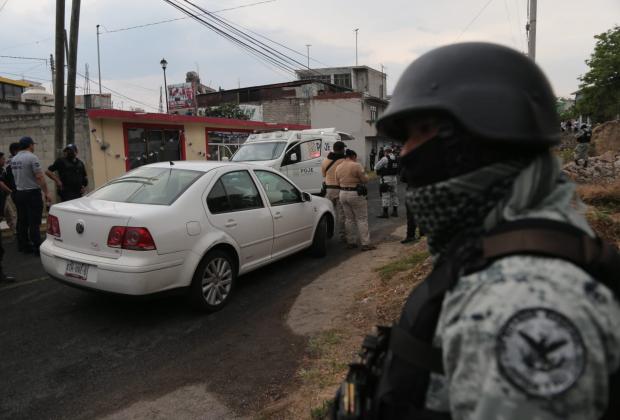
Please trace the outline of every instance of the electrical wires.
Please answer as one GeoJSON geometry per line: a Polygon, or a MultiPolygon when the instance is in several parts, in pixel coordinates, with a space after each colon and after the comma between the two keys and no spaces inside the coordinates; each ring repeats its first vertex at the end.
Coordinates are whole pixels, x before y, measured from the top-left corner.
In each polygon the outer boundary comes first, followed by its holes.
{"type": "MultiPolygon", "coordinates": [[[[292,51],[298,54],[302,54],[289,48],[266,37],[260,36],[267,41],[264,42],[258,39],[239,26],[230,21],[220,17],[206,10],[190,0],[163,0],[167,3],[217,34],[250,54],[260,61],[282,72],[293,79],[297,78],[296,71],[301,69],[308,70],[305,64],[289,55],[276,47],[276,45],[287,50],[292,51]]],[[[317,76],[321,74],[316,72],[317,76]]]]}

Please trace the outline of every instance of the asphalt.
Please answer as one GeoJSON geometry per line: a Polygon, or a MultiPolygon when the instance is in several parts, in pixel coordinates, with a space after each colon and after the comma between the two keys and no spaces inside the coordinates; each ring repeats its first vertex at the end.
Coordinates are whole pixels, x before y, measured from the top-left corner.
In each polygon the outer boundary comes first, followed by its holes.
{"type": "MultiPolygon", "coordinates": [[[[4,271],[17,277],[16,284],[0,284],[0,418],[21,419],[57,418],[70,419],[88,419],[111,414],[138,401],[157,398],[191,384],[206,384],[207,390],[242,416],[258,409],[268,400],[275,400],[290,390],[306,344],[304,337],[294,336],[285,325],[285,318],[300,290],[325,271],[360,251],[344,249],[336,240],[329,241],[327,258],[315,259],[304,253],[297,254],[240,278],[238,289],[230,304],[218,313],[206,315],[192,311],[181,296],[160,297],[155,299],[128,299],[89,293],[66,286],[47,278],[37,258],[17,253],[15,244],[5,238],[4,271]]],[[[372,241],[395,240],[388,234],[405,222],[403,205],[400,218],[377,219],[380,209],[377,182],[369,186],[369,219],[372,241]]]]}

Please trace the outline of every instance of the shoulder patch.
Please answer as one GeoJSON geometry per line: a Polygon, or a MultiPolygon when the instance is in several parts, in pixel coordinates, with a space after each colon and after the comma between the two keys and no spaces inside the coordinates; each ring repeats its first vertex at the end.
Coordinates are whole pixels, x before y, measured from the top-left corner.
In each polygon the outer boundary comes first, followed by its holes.
{"type": "Polygon", "coordinates": [[[501,328],[496,339],[496,358],[501,375],[517,388],[528,396],[539,398],[551,398],[566,392],[574,385],[584,372],[586,361],[586,349],[579,331],[567,317],[553,310],[546,308],[529,308],[519,311],[511,316],[501,328]]]}

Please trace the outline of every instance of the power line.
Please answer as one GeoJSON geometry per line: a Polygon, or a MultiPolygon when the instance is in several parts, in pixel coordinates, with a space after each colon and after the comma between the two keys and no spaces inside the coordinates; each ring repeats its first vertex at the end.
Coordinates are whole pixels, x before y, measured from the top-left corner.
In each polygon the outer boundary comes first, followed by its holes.
{"type": "Polygon", "coordinates": [[[471,26],[480,16],[493,0],[488,0],[484,5],[474,17],[466,26],[459,35],[455,41],[455,42],[459,40],[462,36],[471,26]]]}
{"type": "Polygon", "coordinates": [[[2,11],[8,2],[8,0],[5,0],[3,4],[0,7],[0,12],[2,12],[2,11]]]}
{"type": "MultiPolygon", "coordinates": [[[[169,0],[164,0],[164,1],[205,26],[219,35],[236,44],[258,58],[264,60],[285,71],[294,74],[294,69],[276,57],[272,55],[267,54],[259,49],[236,37],[234,35],[207,21],[181,5],[169,0]]],[[[212,15],[206,15],[210,17],[212,15]]]]}
{"type": "MultiPolygon", "coordinates": [[[[112,93],[116,95],[126,99],[130,101],[147,107],[156,110],[158,110],[158,108],[140,101],[134,99],[112,89],[102,84],[101,86],[112,93]]],[[[89,78],[79,72],[75,71],[77,75],[84,78],[90,82],[96,83],[91,79],[89,78]]]]}
{"type": "MultiPolygon", "coordinates": [[[[163,20],[134,26],[109,30],[102,25],[106,31],[103,33],[114,33],[118,32],[125,31],[147,27],[173,22],[181,20],[185,20],[190,18],[190,16],[185,16],[185,17],[170,19],[163,20]]],[[[217,13],[245,8],[263,4],[268,3],[274,2],[277,0],[266,0],[252,3],[224,9],[222,9],[210,12],[208,13],[217,13]]]]}
{"type": "Polygon", "coordinates": [[[513,43],[514,44],[516,49],[520,49],[520,45],[518,43],[514,34],[514,27],[512,23],[512,18],[508,5],[508,0],[504,0],[504,5],[510,33],[513,43]]]}
{"type": "Polygon", "coordinates": [[[43,58],[33,57],[14,56],[6,55],[0,55],[0,58],[9,58],[13,59],[30,60],[36,60],[43,61],[47,63],[48,60],[43,58]]]}

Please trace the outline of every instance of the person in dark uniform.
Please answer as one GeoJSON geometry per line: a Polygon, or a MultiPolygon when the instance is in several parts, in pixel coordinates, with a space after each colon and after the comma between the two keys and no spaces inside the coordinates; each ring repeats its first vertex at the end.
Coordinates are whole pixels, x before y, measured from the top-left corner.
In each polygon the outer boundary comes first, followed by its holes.
{"type": "Polygon", "coordinates": [[[369,162],[370,170],[373,171],[374,169],[375,164],[376,160],[376,155],[377,157],[376,150],[373,148],[372,147],[369,157],[369,162]]]}
{"type": "MultiPolygon", "coordinates": [[[[5,160],[4,153],[0,152],[0,215],[6,219],[5,214],[6,201],[10,196],[13,191],[7,184],[5,164],[5,160]]],[[[0,232],[0,282],[15,282],[15,277],[7,276],[4,272],[2,264],[4,254],[4,250],[2,242],[2,235],[0,232]]]]}
{"type": "Polygon", "coordinates": [[[68,144],[64,150],[64,157],[57,159],[45,172],[47,176],[55,182],[58,194],[62,201],[72,200],[82,196],[88,184],[88,180],[84,164],[81,160],[77,158],[78,149],[74,144],[68,144]]]}
{"type": "Polygon", "coordinates": [[[21,151],[11,160],[11,168],[15,181],[16,188],[15,197],[18,218],[17,222],[18,250],[24,253],[32,253],[39,257],[39,247],[41,242],[40,229],[43,210],[43,195],[47,204],[51,204],[51,197],[48,190],[43,171],[38,158],[33,152],[35,143],[31,137],[22,137],[19,142],[21,151]]]}

